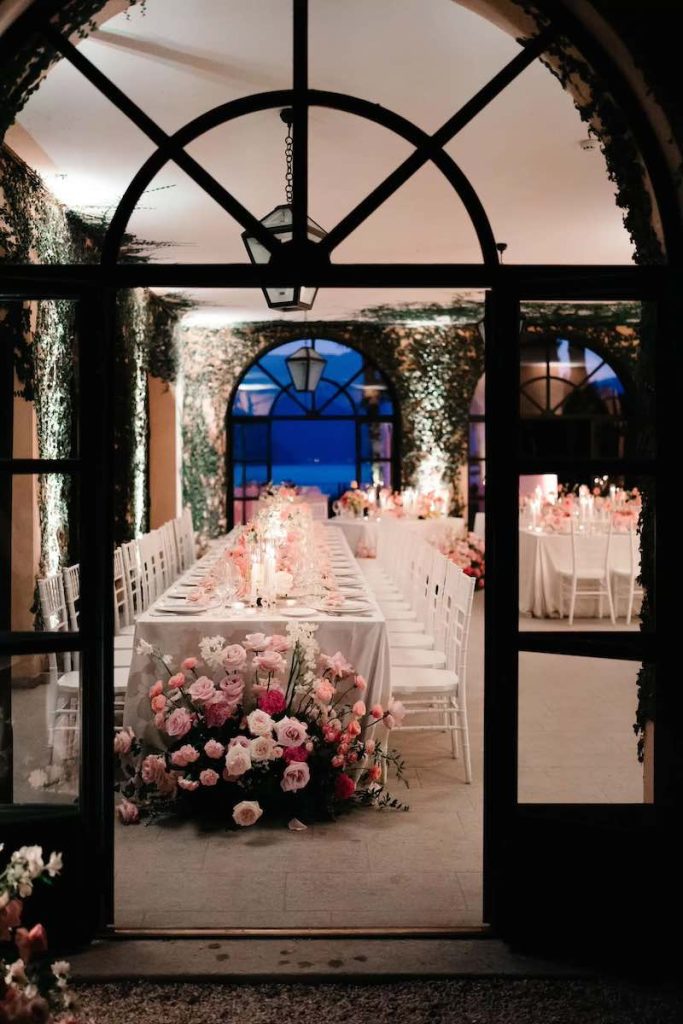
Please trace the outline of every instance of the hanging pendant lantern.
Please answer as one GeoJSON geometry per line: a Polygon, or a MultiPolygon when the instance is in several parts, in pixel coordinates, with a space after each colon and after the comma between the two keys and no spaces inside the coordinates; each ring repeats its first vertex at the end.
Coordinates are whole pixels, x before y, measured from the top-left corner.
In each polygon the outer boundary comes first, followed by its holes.
{"type": "Polygon", "coordinates": [[[312,392],[316,390],[326,364],[326,359],[312,347],[303,346],[286,359],[287,368],[293,385],[297,392],[312,392]]]}
{"type": "MultiPolygon", "coordinates": [[[[281,118],[287,126],[287,132],[285,150],[286,164],[285,194],[287,203],[278,205],[259,222],[280,242],[290,242],[293,236],[293,165],[292,110],[281,110],[281,118]]],[[[271,308],[285,311],[308,310],[312,308],[317,292],[317,288],[304,285],[297,285],[292,287],[269,287],[263,289],[267,305],[271,308]]],[[[254,237],[247,230],[241,235],[253,265],[268,265],[272,254],[254,237]]],[[[316,243],[322,240],[328,233],[316,222],[308,216],[306,233],[308,241],[316,243]]]]}

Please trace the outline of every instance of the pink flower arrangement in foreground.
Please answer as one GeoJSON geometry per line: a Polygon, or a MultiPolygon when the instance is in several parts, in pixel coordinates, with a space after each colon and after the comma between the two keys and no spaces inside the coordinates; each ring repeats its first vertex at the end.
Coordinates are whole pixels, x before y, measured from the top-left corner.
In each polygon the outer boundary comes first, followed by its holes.
{"type": "Polygon", "coordinates": [[[400,724],[406,709],[397,701],[368,708],[363,698],[368,685],[339,650],[331,655],[321,653],[314,639],[315,625],[291,623],[286,636],[249,633],[240,644],[227,644],[223,637],[206,637],[199,643],[201,658],[184,657],[177,673],[157,650],[151,655],[167,678],[149,688],[150,714],[159,731],[163,747],[147,751],[127,732],[117,734],[114,747],[121,760],[119,819],[125,824],[135,823],[148,812],[165,811],[217,815],[241,828],[255,824],[261,817],[305,820],[333,819],[344,806],[375,804],[384,807],[403,807],[385,789],[386,770],[392,765],[401,779],[403,766],[395,751],[388,750],[374,731],[378,724],[389,730],[400,724]]]}

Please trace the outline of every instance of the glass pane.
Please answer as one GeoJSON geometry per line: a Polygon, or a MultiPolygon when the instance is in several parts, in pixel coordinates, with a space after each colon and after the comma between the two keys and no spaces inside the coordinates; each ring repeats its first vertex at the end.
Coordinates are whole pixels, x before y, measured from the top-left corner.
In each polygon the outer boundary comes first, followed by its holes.
{"type": "Polygon", "coordinates": [[[257,495],[261,487],[268,482],[269,478],[268,469],[267,465],[246,464],[245,467],[245,495],[250,496],[257,495]]]}
{"type": "Polygon", "coordinates": [[[633,731],[637,698],[637,678],[639,666],[636,662],[522,652],[519,657],[519,708],[518,801],[524,803],[642,803],[644,791],[643,765],[638,760],[637,741],[633,731]]]}
{"type": "Polygon", "coordinates": [[[321,409],[324,405],[324,411],[321,415],[328,416],[340,415],[343,416],[354,416],[355,410],[348,396],[345,392],[338,392],[338,386],[326,380],[321,380],[315,392],[315,400],[316,408],[321,409]]]}
{"type": "Polygon", "coordinates": [[[391,462],[363,462],[361,465],[361,478],[360,482],[362,485],[371,484],[390,487],[392,486],[391,462]]]}
{"type": "Polygon", "coordinates": [[[0,303],[0,330],[4,345],[13,346],[13,375],[4,384],[3,402],[12,402],[13,412],[11,434],[3,432],[1,453],[4,457],[53,459],[76,457],[78,449],[77,421],[78,383],[78,355],[76,331],[76,302],[64,300],[36,301],[0,303]]]}
{"type": "Polygon", "coordinates": [[[471,458],[484,458],[486,453],[485,448],[485,426],[484,422],[470,422],[469,431],[469,453],[471,458]]]}
{"type": "Polygon", "coordinates": [[[240,385],[235,395],[232,409],[233,415],[256,416],[263,416],[268,415],[274,400],[279,393],[279,388],[263,374],[250,373],[240,385]]]}
{"type": "Polygon", "coordinates": [[[349,482],[355,474],[355,424],[350,421],[328,420],[323,419],[314,421],[272,421],[273,479],[278,482],[287,480],[300,485],[319,486],[323,493],[332,493],[340,482],[349,482]]]}
{"type": "Polygon", "coordinates": [[[9,557],[0,567],[0,584],[10,596],[11,620],[0,627],[17,631],[41,628],[41,608],[36,581],[48,577],[58,576],[64,567],[79,563],[78,513],[78,477],[64,474],[1,474],[0,479],[0,528],[3,537],[10,537],[9,557]]]}
{"type": "Polygon", "coordinates": [[[306,416],[307,412],[311,409],[311,397],[309,393],[297,392],[294,395],[289,392],[282,392],[278,397],[271,408],[271,414],[275,416],[294,416],[299,417],[306,416]]]}
{"type": "Polygon", "coordinates": [[[645,440],[653,435],[653,409],[650,352],[654,349],[655,325],[649,309],[638,302],[617,303],[601,302],[573,303],[534,302],[522,304],[523,319],[520,337],[520,445],[522,454],[543,457],[621,457],[631,452],[645,453],[645,440]]]}
{"type": "Polygon", "coordinates": [[[78,653],[52,653],[47,655],[25,655],[5,660],[0,668],[0,804],[73,804],[79,795],[81,674],[78,653]]]}
{"type": "Polygon", "coordinates": [[[233,458],[248,461],[263,461],[267,458],[268,432],[268,423],[245,423],[233,425],[233,458]]]}
{"type": "Polygon", "coordinates": [[[649,617],[641,623],[644,589],[654,583],[652,563],[654,551],[654,489],[651,480],[598,476],[580,481],[562,481],[557,474],[519,477],[519,593],[520,629],[560,628],[565,629],[651,629],[649,617]]]}
{"type": "Polygon", "coordinates": [[[485,511],[485,461],[470,461],[468,468],[469,503],[470,519],[472,524],[474,522],[472,513],[481,512],[485,511]]]}
{"type": "Polygon", "coordinates": [[[326,340],[316,340],[316,349],[326,358],[327,362],[324,373],[325,377],[338,383],[346,383],[362,369],[364,362],[364,358],[358,351],[349,348],[337,342],[326,340]]]}

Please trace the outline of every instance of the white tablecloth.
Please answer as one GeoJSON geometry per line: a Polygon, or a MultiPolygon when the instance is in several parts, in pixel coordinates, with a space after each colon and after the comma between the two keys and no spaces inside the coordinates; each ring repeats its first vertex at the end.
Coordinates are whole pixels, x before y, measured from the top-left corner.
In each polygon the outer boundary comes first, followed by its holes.
{"type": "MultiPolygon", "coordinates": [[[[390,696],[390,670],[388,638],[384,616],[377,605],[341,531],[333,530],[329,540],[338,550],[355,576],[354,582],[363,588],[373,609],[366,615],[331,616],[321,612],[304,620],[319,623],[316,638],[322,652],[330,654],[340,651],[354,667],[367,680],[368,688],[363,698],[369,708],[375,703],[386,705],[390,696]]],[[[173,658],[173,670],[177,669],[182,659],[189,656],[199,656],[198,643],[205,636],[221,635],[230,643],[242,642],[245,634],[253,632],[284,633],[288,621],[302,621],[279,615],[277,609],[255,610],[253,614],[229,611],[224,608],[209,610],[199,615],[169,615],[155,614],[155,604],[136,621],[135,648],[140,638],[145,640],[173,658]]],[[[161,738],[151,721],[148,692],[159,674],[149,656],[134,653],[130,671],[124,713],[124,725],[132,727],[138,737],[154,747],[163,746],[161,738]]]]}
{"type": "MultiPolygon", "coordinates": [[[[571,572],[571,538],[570,534],[547,533],[539,534],[526,529],[519,530],[519,609],[521,614],[537,617],[553,617],[559,615],[559,572],[564,571],[571,572]]],[[[577,557],[581,566],[601,568],[604,564],[607,535],[596,535],[577,536],[577,557]]],[[[629,572],[629,547],[631,542],[629,534],[612,534],[610,554],[610,569],[629,572]]],[[[577,598],[575,615],[579,617],[595,617],[598,613],[598,600],[590,598],[577,598]]],[[[604,605],[604,615],[608,614],[606,599],[604,605]]]]}
{"type": "Polygon", "coordinates": [[[451,534],[461,534],[465,520],[459,517],[447,517],[423,520],[392,517],[377,519],[335,517],[328,521],[328,525],[340,528],[348,541],[351,551],[359,557],[376,557],[379,544],[395,530],[407,534],[411,532],[433,543],[437,543],[451,534]]]}

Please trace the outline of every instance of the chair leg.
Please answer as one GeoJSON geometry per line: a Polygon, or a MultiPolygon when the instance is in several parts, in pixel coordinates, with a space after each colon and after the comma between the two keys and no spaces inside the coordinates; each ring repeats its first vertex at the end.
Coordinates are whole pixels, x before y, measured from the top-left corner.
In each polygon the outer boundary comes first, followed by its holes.
{"type": "Polygon", "coordinates": [[[632,578],[629,589],[627,609],[626,620],[626,624],[630,625],[632,620],[633,606],[634,606],[635,588],[634,581],[632,578]]]}
{"type": "Polygon", "coordinates": [[[615,613],[609,576],[608,576],[606,580],[606,591],[611,622],[614,626],[616,624],[615,613]]]}
{"type": "Polygon", "coordinates": [[[465,709],[459,709],[455,707],[459,728],[462,733],[462,738],[463,756],[465,772],[465,780],[467,784],[471,784],[472,780],[472,772],[467,714],[465,709]]]}
{"type": "Polygon", "coordinates": [[[573,627],[576,598],[577,582],[575,578],[572,581],[570,598],[569,619],[569,625],[573,627]]]}
{"type": "Polygon", "coordinates": [[[564,619],[564,591],[565,587],[564,580],[561,576],[560,581],[560,588],[559,609],[559,613],[560,619],[564,619]]]}
{"type": "Polygon", "coordinates": [[[451,706],[449,710],[450,722],[451,742],[452,758],[458,760],[460,756],[460,746],[459,727],[457,710],[453,708],[451,700],[451,706]]]}

